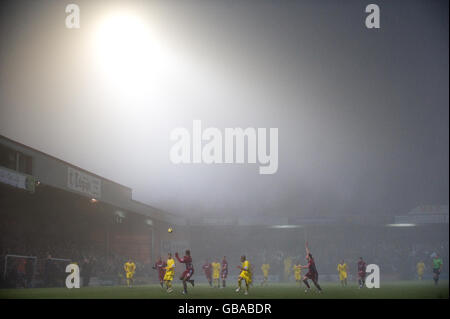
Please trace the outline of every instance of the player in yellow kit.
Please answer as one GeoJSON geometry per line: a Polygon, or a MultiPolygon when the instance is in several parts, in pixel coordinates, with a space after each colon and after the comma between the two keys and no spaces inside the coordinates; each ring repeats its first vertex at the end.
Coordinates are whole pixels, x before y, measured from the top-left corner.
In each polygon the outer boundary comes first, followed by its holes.
{"type": "Polygon", "coordinates": [[[419,261],[417,264],[417,271],[418,279],[421,280],[422,280],[425,268],[425,265],[423,261],[419,261]]]}
{"type": "Polygon", "coordinates": [[[219,288],[220,286],[220,277],[221,265],[220,263],[216,261],[211,264],[213,269],[213,284],[214,286],[219,288]]]}
{"type": "Polygon", "coordinates": [[[261,285],[267,284],[268,278],[270,267],[270,265],[266,263],[261,266],[261,269],[263,273],[263,283],[262,281],[261,285]]]}
{"type": "Polygon", "coordinates": [[[241,270],[241,272],[238,278],[238,287],[235,292],[239,292],[241,289],[241,284],[242,280],[245,280],[246,286],[246,288],[244,294],[248,296],[249,284],[250,286],[252,280],[251,275],[252,277],[251,270],[251,266],[245,255],[241,256],[241,261],[242,265],[237,267],[241,270]]]}
{"type": "Polygon", "coordinates": [[[131,288],[132,287],[133,279],[136,268],[136,267],[135,263],[130,260],[132,259],[129,259],[124,265],[124,269],[126,274],[127,286],[131,288]]]}
{"type": "Polygon", "coordinates": [[[168,294],[169,293],[173,291],[172,286],[172,282],[174,277],[175,271],[175,262],[173,258],[172,257],[171,253],[168,253],[168,258],[166,262],[166,265],[168,266],[165,267],[166,271],[163,279],[165,283],[168,294]]]}
{"type": "Polygon", "coordinates": [[[339,279],[341,283],[342,286],[347,286],[347,265],[343,259],[340,264],[338,264],[337,268],[339,275],[339,279]]]}
{"type": "Polygon", "coordinates": [[[291,273],[292,262],[292,258],[290,257],[286,257],[284,260],[284,276],[285,281],[288,281],[289,278],[291,273]]]}
{"type": "Polygon", "coordinates": [[[301,284],[301,269],[301,265],[298,261],[293,267],[294,275],[296,281],[300,286],[301,284]]]}

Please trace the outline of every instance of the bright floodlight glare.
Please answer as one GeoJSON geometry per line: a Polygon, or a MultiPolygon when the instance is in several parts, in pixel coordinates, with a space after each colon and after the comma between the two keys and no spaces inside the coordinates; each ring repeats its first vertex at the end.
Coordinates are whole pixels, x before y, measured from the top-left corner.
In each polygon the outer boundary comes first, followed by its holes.
{"type": "Polygon", "coordinates": [[[299,225],[272,225],[274,226],[270,226],[270,228],[279,229],[286,229],[301,228],[301,226],[299,225]]]}
{"type": "Polygon", "coordinates": [[[388,224],[385,226],[390,227],[412,227],[416,226],[416,224],[408,223],[398,223],[394,224],[388,224]]]}
{"type": "Polygon", "coordinates": [[[100,23],[94,35],[93,39],[95,59],[96,66],[100,68],[104,76],[103,80],[119,86],[122,92],[131,91],[131,92],[152,87],[151,79],[155,77],[159,69],[167,64],[168,55],[162,51],[150,29],[146,22],[134,13],[122,11],[119,13],[114,13],[106,16],[100,23]]]}
{"type": "Polygon", "coordinates": [[[145,63],[149,53],[148,34],[145,25],[137,17],[126,14],[113,14],[104,19],[100,25],[95,38],[97,54],[99,55],[98,63],[101,63],[103,68],[111,75],[118,77],[122,77],[128,80],[132,80],[139,76],[139,70],[145,67],[145,63]]]}

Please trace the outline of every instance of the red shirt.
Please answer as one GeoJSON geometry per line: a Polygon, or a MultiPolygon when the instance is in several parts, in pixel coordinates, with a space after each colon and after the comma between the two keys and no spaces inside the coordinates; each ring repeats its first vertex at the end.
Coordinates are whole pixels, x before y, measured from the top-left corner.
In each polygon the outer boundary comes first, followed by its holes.
{"type": "Polygon", "coordinates": [[[212,267],[210,263],[205,263],[202,268],[203,268],[204,271],[207,276],[211,275],[211,269],[212,267]]]}
{"type": "Polygon", "coordinates": [[[159,272],[163,272],[165,271],[166,263],[162,261],[158,261],[155,265],[155,267],[159,272]]]}
{"type": "Polygon", "coordinates": [[[187,270],[193,269],[192,260],[193,259],[189,256],[184,256],[181,260],[177,254],[175,255],[177,259],[180,263],[184,263],[186,267],[187,270]]]}
{"type": "Polygon", "coordinates": [[[20,261],[17,268],[17,272],[21,273],[22,274],[26,273],[25,272],[25,260],[20,260],[20,261]]]}
{"type": "Polygon", "coordinates": [[[228,262],[226,260],[222,260],[222,271],[228,271],[228,262]]]}
{"type": "Polygon", "coordinates": [[[363,261],[359,261],[358,264],[358,272],[361,273],[365,273],[366,271],[366,263],[363,261]]]}
{"type": "Polygon", "coordinates": [[[317,273],[317,269],[316,268],[314,259],[311,256],[308,261],[308,271],[311,273],[317,273]]]}

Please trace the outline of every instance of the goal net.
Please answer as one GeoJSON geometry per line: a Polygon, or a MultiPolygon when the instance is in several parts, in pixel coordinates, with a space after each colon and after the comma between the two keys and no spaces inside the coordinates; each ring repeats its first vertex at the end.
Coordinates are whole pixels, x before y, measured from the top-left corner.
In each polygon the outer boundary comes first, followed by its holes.
{"type": "Polygon", "coordinates": [[[22,255],[8,254],[4,256],[3,266],[2,273],[3,280],[5,285],[11,287],[32,287],[34,277],[36,272],[37,258],[36,256],[28,256],[22,255]]]}
{"type": "Polygon", "coordinates": [[[45,287],[65,287],[65,279],[67,275],[65,271],[67,265],[73,261],[71,259],[59,258],[55,258],[51,258],[42,260],[40,264],[42,284],[45,287]]]}

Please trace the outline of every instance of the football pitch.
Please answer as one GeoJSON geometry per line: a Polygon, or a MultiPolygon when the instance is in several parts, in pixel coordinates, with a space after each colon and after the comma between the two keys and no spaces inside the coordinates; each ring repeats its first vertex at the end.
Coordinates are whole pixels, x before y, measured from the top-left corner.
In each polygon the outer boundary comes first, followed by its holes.
{"type": "Polygon", "coordinates": [[[205,284],[196,285],[193,289],[190,285],[187,297],[181,293],[182,289],[181,284],[175,284],[173,293],[168,293],[158,285],[137,286],[129,288],[123,286],[105,287],[90,287],[77,289],[55,288],[11,289],[0,289],[0,299],[129,299],[256,299],[265,299],[269,298],[278,299],[438,299],[449,299],[449,281],[442,281],[435,287],[432,281],[399,281],[397,282],[381,283],[381,287],[370,289],[366,288],[360,289],[354,284],[350,284],[345,288],[336,283],[322,283],[323,293],[319,294],[313,287],[308,293],[304,293],[304,286],[300,287],[294,284],[272,284],[262,287],[258,285],[251,287],[250,292],[247,296],[242,293],[235,293],[236,285],[230,285],[224,289],[212,288],[205,284]]]}

